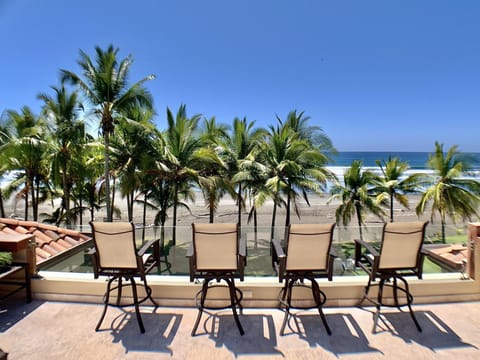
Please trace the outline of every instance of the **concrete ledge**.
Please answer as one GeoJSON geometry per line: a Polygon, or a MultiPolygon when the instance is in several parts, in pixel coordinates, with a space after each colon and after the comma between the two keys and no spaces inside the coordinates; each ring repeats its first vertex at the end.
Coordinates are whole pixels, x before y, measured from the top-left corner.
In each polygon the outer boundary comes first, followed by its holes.
{"type": "MultiPolygon", "coordinates": [[[[94,279],[92,274],[73,274],[46,272],[42,272],[39,278],[31,280],[34,299],[79,302],[101,303],[106,286],[106,278],[94,279]]],[[[437,274],[430,276],[425,276],[424,280],[412,279],[408,281],[416,304],[473,301],[480,300],[480,293],[478,281],[472,280],[460,280],[459,274],[437,274]]],[[[195,295],[202,288],[200,284],[190,283],[188,276],[168,276],[148,275],[148,282],[152,289],[155,300],[162,306],[195,306],[195,295]]],[[[364,288],[367,282],[367,276],[345,276],[334,278],[331,283],[324,279],[319,280],[320,285],[327,296],[326,306],[356,306],[363,295],[364,288]]],[[[243,291],[244,297],[242,305],[247,308],[278,307],[278,295],[282,286],[275,277],[251,278],[247,277],[244,282],[237,282],[237,286],[243,291]]],[[[310,296],[308,292],[298,292],[297,299],[307,301],[310,296]]],[[[128,287],[124,292],[124,302],[130,302],[128,287]]],[[[215,298],[219,300],[226,298],[219,294],[215,298]]],[[[139,295],[144,293],[139,286],[139,295]]]]}

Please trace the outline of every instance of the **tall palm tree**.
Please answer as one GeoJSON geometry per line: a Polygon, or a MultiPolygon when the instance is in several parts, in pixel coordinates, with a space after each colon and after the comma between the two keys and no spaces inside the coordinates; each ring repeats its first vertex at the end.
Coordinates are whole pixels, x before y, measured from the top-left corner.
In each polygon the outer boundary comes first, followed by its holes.
{"type": "Polygon", "coordinates": [[[344,226],[348,225],[354,215],[356,215],[359,231],[360,239],[363,239],[363,235],[362,226],[364,225],[366,214],[371,213],[381,218],[385,214],[376,198],[375,194],[372,190],[379,185],[379,177],[371,171],[362,169],[362,162],[359,160],[354,160],[349,168],[345,171],[344,176],[343,185],[339,183],[332,186],[331,191],[331,195],[327,202],[328,203],[336,199],[340,199],[341,203],[335,213],[337,223],[342,222],[344,226]]]}
{"type": "Polygon", "coordinates": [[[119,116],[126,108],[136,104],[147,107],[153,107],[153,99],[148,90],[143,86],[146,81],[154,79],[154,75],[150,75],[136,82],[130,86],[128,82],[129,74],[133,60],[131,54],[121,61],[117,60],[119,49],[109,45],[106,50],[95,46],[95,58],[94,62],[84,51],[80,50],[80,58],[78,62],[82,72],[80,76],[71,71],[61,69],[62,80],[67,80],[79,86],[93,106],[95,114],[100,118],[100,127],[104,138],[105,152],[105,169],[104,167],[107,216],[107,221],[112,221],[112,212],[110,194],[110,181],[109,152],[110,136],[113,132],[119,116]]]}
{"type": "Polygon", "coordinates": [[[385,193],[388,197],[388,203],[390,215],[390,222],[394,222],[394,213],[393,211],[394,199],[406,208],[409,208],[408,198],[407,194],[416,192],[418,191],[423,174],[413,174],[406,176],[406,174],[409,169],[408,163],[402,162],[399,158],[390,156],[387,161],[376,160],[376,164],[380,168],[382,175],[380,179],[381,183],[377,191],[385,193]]]}
{"type": "Polygon", "coordinates": [[[457,218],[462,218],[462,220],[471,220],[472,215],[479,216],[478,210],[480,203],[480,182],[476,179],[464,177],[466,172],[470,169],[469,159],[460,153],[457,146],[453,146],[445,153],[443,149],[443,145],[435,141],[435,152],[430,155],[427,163],[428,167],[434,171],[433,175],[429,176],[430,185],[423,194],[416,208],[416,213],[419,215],[424,213],[428,204],[432,201],[431,213],[432,222],[436,213],[440,214],[442,237],[442,242],[446,242],[445,233],[446,220],[448,216],[455,223],[457,218]]]}
{"type": "Polygon", "coordinates": [[[54,96],[43,93],[39,94],[38,98],[44,102],[43,111],[47,119],[52,122],[51,137],[48,148],[51,159],[52,169],[52,178],[54,183],[61,186],[63,191],[60,211],[60,219],[65,213],[67,226],[71,223],[70,205],[71,199],[71,191],[78,174],[76,171],[78,163],[81,158],[80,154],[86,141],[85,124],[79,118],[78,112],[82,105],[79,101],[77,92],[68,92],[62,83],[61,87],[52,87],[54,92],[54,96]]]}

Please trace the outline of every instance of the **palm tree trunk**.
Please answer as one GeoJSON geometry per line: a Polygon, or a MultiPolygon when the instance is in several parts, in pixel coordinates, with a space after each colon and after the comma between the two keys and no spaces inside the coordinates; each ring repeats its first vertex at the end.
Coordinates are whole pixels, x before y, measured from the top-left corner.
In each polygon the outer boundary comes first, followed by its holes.
{"type": "Polygon", "coordinates": [[[70,225],[70,216],[69,212],[70,208],[70,195],[69,188],[67,182],[67,173],[66,166],[62,166],[62,173],[63,193],[63,197],[64,201],[63,206],[67,214],[66,221],[66,226],[70,225]]]}
{"type": "Polygon", "coordinates": [[[104,152],[104,159],[105,163],[104,167],[105,187],[106,210],[107,211],[106,218],[107,223],[112,221],[112,217],[110,197],[110,178],[109,171],[110,173],[109,162],[109,132],[105,130],[104,135],[104,143],[105,147],[104,152]]]}
{"type": "Polygon", "coordinates": [[[83,202],[82,197],[80,197],[79,202],[80,213],[79,214],[80,219],[80,223],[79,223],[82,228],[83,224],[83,202]]]}
{"type": "Polygon", "coordinates": [[[362,222],[362,220],[360,210],[358,206],[356,206],[355,205],[357,218],[359,229],[360,240],[363,240],[362,222]]]}
{"type": "Polygon", "coordinates": [[[38,180],[36,181],[35,192],[35,201],[33,205],[34,205],[34,221],[38,221],[38,217],[39,201],[40,195],[39,197],[40,187],[40,181],[38,180]]]}
{"type": "Polygon", "coordinates": [[[272,241],[274,237],[275,223],[276,218],[277,204],[275,200],[274,201],[274,202],[272,214],[271,231],[270,240],[272,241]]]}
{"type": "Polygon", "coordinates": [[[287,202],[286,213],[285,224],[285,228],[287,228],[290,224],[290,204],[291,200],[290,195],[290,185],[288,190],[287,197],[287,202]]]}
{"type": "Polygon", "coordinates": [[[3,218],[7,217],[5,215],[4,203],[3,198],[3,194],[0,188],[0,216],[3,218]]]}
{"type": "Polygon", "coordinates": [[[394,222],[393,205],[394,197],[393,192],[390,192],[390,222],[394,222]]]}
{"type": "Polygon", "coordinates": [[[446,224],[444,220],[442,220],[441,225],[441,229],[442,243],[445,244],[446,242],[446,228],[445,230],[446,224]]]}
{"type": "Polygon", "coordinates": [[[113,177],[113,184],[111,192],[112,192],[110,201],[111,203],[110,218],[111,220],[109,221],[113,221],[113,215],[115,206],[114,199],[115,201],[116,191],[116,177],[113,177]]]}
{"type": "Polygon", "coordinates": [[[241,183],[239,183],[238,190],[237,198],[238,212],[238,219],[237,221],[240,228],[242,223],[241,219],[242,195],[242,188],[241,183]]]}
{"type": "Polygon", "coordinates": [[[172,237],[172,244],[175,245],[176,245],[176,226],[177,214],[178,194],[178,183],[179,182],[175,181],[174,196],[173,216],[173,220],[172,237]]]}
{"type": "Polygon", "coordinates": [[[142,220],[143,226],[142,237],[142,241],[146,240],[145,239],[145,228],[146,224],[147,206],[147,194],[145,191],[144,196],[143,213],[142,220]]]}
{"type": "Polygon", "coordinates": [[[257,249],[258,247],[258,227],[257,210],[255,206],[253,211],[254,227],[254,248],[257,249]]]}
{"type": "Polygon", "coordinates": [[[214,223],[214,201],[210,199],[209,212],[209,223],[214,223]]]}
{"type": "Polygon", "coordinates": [[[28,220],[28,204],[29,194],[28,185],[27,183],[25,194],[25,205],[24,218],[27,222],[28,220]]]}

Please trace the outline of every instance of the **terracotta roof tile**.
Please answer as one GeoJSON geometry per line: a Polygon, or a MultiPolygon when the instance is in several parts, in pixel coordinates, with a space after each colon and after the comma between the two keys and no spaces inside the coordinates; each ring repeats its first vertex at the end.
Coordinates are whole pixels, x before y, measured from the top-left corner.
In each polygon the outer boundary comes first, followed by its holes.
{"type": "Polygon", "coordinates": [[[24,227],[25,226],[18,225],[20,226],[15,227],[15,231],[22,234],[26,234],[30,233],[30,230],[29,229],[24,227]]]}
{"type": "Polygon", "coordinates": [[[11,234],[19,233],[21,234],[30,233],[34,234],[37,246],[35,250],[36,254],[36,262],[38,264],[46,260],[63,253],[82,243],[91,239],[91,237],[78,231],[69,229],[60,228],[56,226],[48,224],[44,224],[32,221],[25,221],[7,218],[0,218],[0,233],[11,234]]]}
{"type": "Polygon", "coordinates": [[[65,236],[64,238],[64,242],[65,241],[69,242],[72,246],[74,246],[78,245],[79,242],[73,238],[69,236],[65,236]]]}
{"type": "Polygon", "coordinates": [[[45,229],[47,230],[43,231],[46,236],[47,234],[47,236],[55,241],[57,241],[62,238],[61,237],[57,232],[51,230],[45,229]]]}
{"type": "Polygon", "coordinates": [[[19,221],[15,219],[5,218],[1,218],[0,221],[5,224],[9,225],[16,226],[18,225],[19,221]]]}
{"type": "Polygon", "coordinates": [[[43,260],[50,258],[52,255],[49,253],[43,250],[42,248],[38,247],[34,250],[36,251],[36,255],[42,259],[43,260]]]}
{"type": "Polygon", "coordinates": [[[72,244],[68,242],[63,239],[59,238],[60,239],[56,240],[56,243],[60,244],[60,245],[66,249],[68,249],[72,247],[73,246],[72,244]]]}
{"type": "Polygon", "coordinates": [[[1,230],[1,231],[8,234],[16,234],[17,232],[13,229],[9,227],[6,227],[1,230]]]}
{"type": "Polygon", "coordinates": [[[53,256],[59,253],[58,252],[55,248],[54,248],[48,244],[43,244],[41,247],[41,249],[53,256]]]}

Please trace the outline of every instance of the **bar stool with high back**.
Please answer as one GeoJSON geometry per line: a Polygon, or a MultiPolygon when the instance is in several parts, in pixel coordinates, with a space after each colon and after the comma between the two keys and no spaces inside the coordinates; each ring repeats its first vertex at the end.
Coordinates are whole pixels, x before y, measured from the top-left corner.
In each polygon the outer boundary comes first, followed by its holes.
{"type": "Polygon", "coordinates": [[[278,273],[280,282],[285,282],[279,297],[281,307],[285,309],[285,314],[281,328],[280,334],[283,335],[288,320],[290,315],[290,309],[317,309],[328,335],[332,333],[323,311],[323,306],[327,299],[326,294],[321,290],[316,278],[326,278],[331,282],[333,275],[333,262],[335,256],[333,252],[332,246],[333,232],[336,224],[292,224],[288,227],[286,239],[285,251],[278,240],[274,239],[273,244],[276,262],[275,266],[278,273]],[[298,286],[311,288],[314,305],[312,306],[302,305],[293,299],[293,289],[298,286]],[[306,279],[310,282],[310,286],[304,283],[306,279]]]}
{"type": "Polygon", "coordinates": [[[365,299],[376,305],[376,310],[372,332],[375,332],[378,321],[381,306],[395,307],[401,310],[401,306],[407,306],[418,331],[422,331],[411,307],[414,298],[410,290],[405,276],[415,276],[421,279],[424,256],[422,250],[426,227],[429,222],[416,221],[412,222],[397,222],[384,224],[381,243],[378,250],[371,244],[362,240],[355,240],[355,265],[361,268],[369,275],[368,282],[365,288],[363,297],[360,301],[360,306],[365,299]],[[376,299],[369,296],[369,291],[374,287],[379,287],[376,299]],[[386,289],[391,289],[392,299],[386,296],[386,289]],[[376,278],[380,280],[377,284],[376,278]]]}
{"type": "Polygon", "coordinates": [[[240,229],[237,223],[207,223],[203,224],[195,223],[192,226],[192,244],[187,255],[189,257],[190,273],[190,281],[192,282],[196,279],[203,279],[202,289],[197,293],[196,300],[198,308],[198,314],[191,335],[195,336],[202,314],[207,309],[220,309],[231,308],[235,322],[241,335],[244,335],[244,331],[239,319],[237,312],[237,307],[241,309],[241,302],[243,295],[240,289],[235,286],[235,278],[243,282],[246,248],[246,243],[240,238],[240,229]],[[208,292],[214,288],[222,285],[210,284],[214,281],[218,282],[223,281],[228,288],[229,299],[228,304],[216,305],[208,299],[208,292]]]}
{"type": "Polygon", "coordinates": [[[158,259],[153,255],[158,253],[158,239],[152,240],[148,242],[137,251],[135,237],[135,225],[129,222],[90,222],[94,243],[94,248],[90,253],[92,259],[94,271],[94,277],[107,276],[108,278],[107,288],[104,297],[104,309],[95,329],[98,330],[106,314],[108,306],[112,305],[121,307],[134,305],[137,319],[142,334],[145,330],[138,305],[149,299],[155,307],[159,307],[152,297],[152,290],[147,283],[147,273],[154,268],[159,266],[158,259]],[[122,290],[124,286],[131,286],[133,301],[131,304],[121,304],[122,290]],[[146,295],[142,300],[138,298],[137,286],[135,278],[138,277],[142,280],[146,295]],[[117,289],[117,300],[115,305],[109,303],[110,293],[117,289]],[[154,249],[152,253],[146,253],[150,247],[154,249]],[[123,285],[122,278],[130,282],[123,285]],[[116,280],[117,284],[113,286],[112,285],[116,280]]]}

